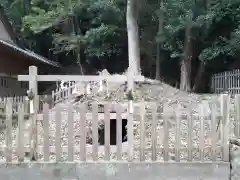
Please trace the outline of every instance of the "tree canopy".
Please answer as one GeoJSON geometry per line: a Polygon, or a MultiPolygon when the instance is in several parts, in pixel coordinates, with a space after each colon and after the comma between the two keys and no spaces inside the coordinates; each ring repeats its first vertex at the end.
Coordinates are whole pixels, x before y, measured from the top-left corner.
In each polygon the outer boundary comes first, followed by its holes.
{"type": "MultiPolygon", "coordinates": [[[[183,62],[190,62],[185,64],[185,70],[188,71],[189,81],[188,83],[191,90],[198,91],[206,91],[209,82],[204,80],[209,78],[213,73],[227,69],[229,65],[239,59],[240,45],[240,1],[218,0],[139,0],[136,6],[138,19],[137,24],[139,28],[141,69],[146,76],[155,77],[155,71],[164,79],[170,83],[174,84],[180,81],[180,73],[184,69],[183,62]]],[[[128,66],[128,46],[126,20],[127,1],[121,0],[43,0],[0,0],[1,3],[16,32],[19,39],[25,46],[43,55],[47,56],[50,54],[62,63],[76,63],[84,70],[88,64],[94,68],[100,68],[105,67],[111,72],[120,72],[125,70],[128,66]]]]}

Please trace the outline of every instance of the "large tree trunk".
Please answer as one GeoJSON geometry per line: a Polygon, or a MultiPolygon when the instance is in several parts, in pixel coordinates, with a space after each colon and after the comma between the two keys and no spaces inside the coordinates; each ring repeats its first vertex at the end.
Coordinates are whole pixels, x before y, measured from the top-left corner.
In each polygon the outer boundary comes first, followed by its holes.
{"type": "Polygon", "coordinates": [[[204,62],[200,62],[200,64],[198,70],[198,71],[195,78],[194,83],[193,89],[192,89],[194,92],[199,91],[202,85],[204,75],[205,69],[205,64],[204,62]]]}
{"type": "Polygon", "coordinates": [[[161,70],[160,65],[161,65],[160,60],[160,45],[161,44],[157,43],[157,52],[156,63],[156,67],[155,78],[156,80],[160,80],[161,79],[160,72],[160,68],[161,70]]]}
{"type": "MultiPolygon", "coordinates": [[[[156,65],[156,74],[155,78],[156,80],[160,80],[160,76],[161,62],[161,58],[162,60],[160,50],[161,46],[160,42],[157,42],[157,50],[156,65]]],[[[159,20],[158,33],[163,33],[163,29],[164,17],[164,0],[160,0],[160,7],[158,16],[159,20]]]]}
{"type": "Polygon", "coordinates": [[[183,58],[181,62],[181,71],[180,86],[180,90],[186,91],[189,92],[191,91],[191,69],[192,51],[192,43],[191,45],[192,39],[192,25],[190,21],[189,21],[186,27],[185,33],[184,50],[183,54],[183,58]]]}
{"type": "Polygon", "coordinates": [[[140,74],[140,53],[139,40],[139,36],[138,19],[138,12],[137,3],[140,3],[136,1],[138,0],[127,0],[127,12],[126,17],[127,25],[128,43],[129,64],[129,67],[131,71],[135,74],[140,74]]]}
{"type": "MultiPolygon", "coordinates": [[[[80,75],[84,75],[81,56],[81,46],[80,43],[78,49],[77,47],[75,54],[76,52],[77,63],[80,69],[80,75]]],[[[73,19],[73,23],[72,25],[73,31],[75,34],[76,35],[82,34],[80,29],[79,20],[78,22],[78,17],[74,15],[72,21],[73,19]]]]}
{"type": "MultiPolygon", "coordinates": [[[[199,91],[201,87],[203,84],[203,79],[206,66],[205,62],[202,60],[199,65],[197,73],[195,79],[193,89],[194,92],[199,91]]],[[[202,0],[201,4],[202,2],[201,6],[203,6],[204,10],[207,11],[208,7],[208,1],[206,0],[202,0]]],[[[204,27],[205,27],[204,32],[204,36],[207,36],[207,24],[205,24],[204,27]]]]}

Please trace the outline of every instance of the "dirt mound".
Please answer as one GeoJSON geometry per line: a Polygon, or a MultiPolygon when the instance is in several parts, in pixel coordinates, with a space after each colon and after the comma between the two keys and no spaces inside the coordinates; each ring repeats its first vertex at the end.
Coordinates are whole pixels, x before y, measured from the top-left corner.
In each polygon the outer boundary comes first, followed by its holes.
{"type": "MultiPolygon", "coordinates": [[[[208,94],[202,94],[202,95],[191,93],[184,92],[169,85],[162,82],[148,79],[144,82],[136,83],[134,87],[134,102],[139,102],[143,101],[151,103],[163,104],[168,107],[177,107],[185,109],[191,104],[195,109],[202,101],[207,101],[213,99],[211,98],[216,97],[216,95],[208,94]]],[[[127,93],[127,85],[123,83],[108,83],[108,92],[104,91],[99,93],[94,93],[90,95],[80,97],[80,102],[91,102],[96,101],[100,103],[109,102],[126,102],[128,101],[126,93],[127,93]]]]}

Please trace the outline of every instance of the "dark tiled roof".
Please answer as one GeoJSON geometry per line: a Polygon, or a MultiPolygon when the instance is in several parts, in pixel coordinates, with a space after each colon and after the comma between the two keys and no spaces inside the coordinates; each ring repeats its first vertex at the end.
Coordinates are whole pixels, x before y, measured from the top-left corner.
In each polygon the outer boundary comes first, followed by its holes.
{"type": "Polygon", "coordinates": [[[34,52],[27,49],[20,48],[20,47],[14,44],[7,42],[3,40],[0,40],[0,43],[5,46],[10,48],[20,53],[21,53],[26,56],[33,58],[42,62],[46,64],[48,64],[56,67],[60,67],[60,65],[56,62],[49,60],[46,58],[35,53],[34,52]]]}
{"type": "Polygon", "coordinates": [[[16,35],[12,26],[7,16],[4,11],[4,9],[0,4],[0,19],[2,22],[7,31],[11,38],[15,43],[16,40],[16,35]]]}
{"type": "Polygon", "coordinates": [[[16,51],[23,54],[24,55],[30,57],[39,61],[43,63],[51,65],[56,67],[60,67],[60,64],[57,63],[35,53],[21,46],[21,47],[19,46],[21,43],[17,41],[16,35],[12,26],[9,20],[4,11],[3,7],[0,4],[0,22],[1,20],[3,24],[10,36],[13,42],[13,43],[8,42],[3,40],[0,40],[0,43],[3,45],[16,51]]]}

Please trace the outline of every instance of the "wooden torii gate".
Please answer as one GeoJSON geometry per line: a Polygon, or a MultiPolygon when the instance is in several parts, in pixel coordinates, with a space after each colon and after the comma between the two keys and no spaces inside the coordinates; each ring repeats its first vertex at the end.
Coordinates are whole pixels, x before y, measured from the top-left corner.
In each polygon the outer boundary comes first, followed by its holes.
{"type": "MultiPolygon", "coordinates": [[[[30,66],[29,69],[29,74],[27,75],[18,75],[18,81],[28,81],[29,83],[29,88],[30,96],[33,98],[30,98],[30,102],[31,126],[31,141],[30,146],[31,144],[30,158],[33,160],[37,160],[37,125],[36,127],[37,114],[39,110],[38,84],[38,82],[43,82],[60,81],[58,80],[67,81],[86,82],[93,81],[98,81],[105,80],[108,82],[127,82],[128,92],[133,92],[134,84],[134,82],[142,82],[145,80],[144,76],[138,75],[140,76],[134,76],[134,75],[133,71],[129,70],[132,68],[129,68],[127,75],[127,76],[122,75],[112,76],[99,76],[65,75],[38,75],[38,71],[36,66],[30,66]]],[[[127,125],[129,144],[131,147],[129,148],[128,155],[130,157],[132,157],[133,147],[133,134],[131,133],[133,128],[133,113],[131,109],[132,109],[132,105],[133,101],[129,100],[128,106],[129,110],[128,115],[128,125],[127,125]]]]}

